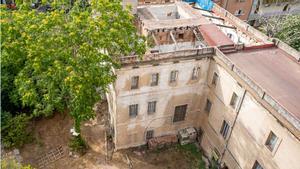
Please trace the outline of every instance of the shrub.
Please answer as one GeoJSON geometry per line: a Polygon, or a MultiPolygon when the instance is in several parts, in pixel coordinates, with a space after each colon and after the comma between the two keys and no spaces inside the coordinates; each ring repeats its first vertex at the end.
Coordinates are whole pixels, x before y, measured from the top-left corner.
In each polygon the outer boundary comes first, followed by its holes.
{"type": "Polygon", "coordinates": [[[31,165],[27,164],[29,165],[23,165],[23,166],[20,164],[15,161],[17,160],[9,159],[2,159],[1,162],[1,169],[34,169],[31,165]]]}
{"type": "Polygon", "coordinates": [[[30,132],[27,131],[27,126],[31,117],[30,117],[25,114],[19,114],[15,116],[13,116],[8,112],[3,112],[1,116],[1,126],[2,144],[7,148],[16,147],[20,147],[31,140],[32,138],[30,132]]]}
{"type": "Polygon", "coordinates": [[[202,159],[202,152],[197,148],[195,144],[188,144],[184,145],[178,145],[177,148],[187,156],[187,159],[191,160],[191,164],[190,168],[205,169],[205,163],[202,159]]]}
{"type": "Polygon", "coordinates": [[[79,134],[78,136],[74,136],[71,140],[69,144],[70,149],[73,151],[78,153],[82,155],[86,153],[88,147],[87,146],[85,142],[79,134]]]}

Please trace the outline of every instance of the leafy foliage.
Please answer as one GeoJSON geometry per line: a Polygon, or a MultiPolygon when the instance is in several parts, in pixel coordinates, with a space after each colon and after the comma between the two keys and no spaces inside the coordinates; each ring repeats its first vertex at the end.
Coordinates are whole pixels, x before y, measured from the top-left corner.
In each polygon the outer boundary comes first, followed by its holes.
{"type": "Polygon", "coordinates": [[[14,147],[20,147],[24,144],[31,140],[31,136],[29,132],[27,130],[27,125],[30,119],[26,114],[20,114],[13,117],[10,113],[6,112],[2,112],[1,117],[1,130],[2,142],[4,146],[5,147],[9,148],[14,147]]]}
{"type": "Polygon", "coordinates": [[[1,169],[35,169],[30,165],[25,165],[21,166],[23,165],[17,163],[16,160],[10,159],[1,159],[1,169]]]}
{"type": "MultiPolygon", "coordinates": [[[[133,54],[141,55],[145,50],[144,38],[138,35],[133,24],[133,17],[128,10],[123,10],[119,0],[92,0],[90,5],[83,5],[81,1],[74,1],[75,3],[66,7],[61,4],[57,4],[58,1],[51,2],[41,1],[45,4],[51,4],[51,10],[46,12],[40,12],[30,9],[30,4],[25,1],[17,1],[18,10],[11,10],[1,9],[1,15],[2,63],[1,68],[5,72],[2,81],[4,87],[1,95],[9,99],[11,105],[15,106],[19,104],[32,110],[33,116],[49,116],[55,111],[61,112],[68,110],[74,119],[76,132],[80,132],[80,122],[94,117],[94,113],[92,109],[95,103],[101,99],[100,94],[106,91],[109,84],[113,82],[115,78],[112,71],[113,67],[118,68],[118,56],[133,54]]],[[[67,4],[71,1],[60,1],[58,2],[67,4]]]]}
{"type": "Polygon", "coordinates": [[[285,16],[277,16],[269,18],[260,18],[261,25],[259,29],[264,32],[270,37],[274,37],[279,39],[286,43],[297,50],[300,51],[300,15],[289,15],[285,16]]]}
{"type": "Polygon", "coordinates": [[[200,150],[194,145],[196,144],[188,144],[184,145],[178,145],[178,149],[184,153],[189,157],[187,158],[191,160],[191,168],[204,169],[205,169],[205,163],[202,159],[202,154],[200,150]]]}
{"type": "Polygon", "coordinates": [[[300,51],[300,15],[293,15],[286,17],[281,24],[284,26],[275,34],[275,37],[283,41],[292,47],[299,51],[300,51]]]}
{"type": "Polygon", "coordinates": [[[69,144],[69,146],[73,152],[74,151],[80,153],[82,155],[86,153],[87,147],[86,143],[85,142],[80,135],[78,136],[76,136],[72,138],[69,144]]]}

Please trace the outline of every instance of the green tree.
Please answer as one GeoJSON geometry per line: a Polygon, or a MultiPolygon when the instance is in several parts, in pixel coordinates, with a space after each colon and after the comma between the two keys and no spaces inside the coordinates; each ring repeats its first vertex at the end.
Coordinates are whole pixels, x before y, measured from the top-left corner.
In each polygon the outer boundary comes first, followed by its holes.
{"type": "Polygon", "coordinates": [[[13,159],[3,159],[2,157],[1,162],[1,169],[34,169],[31,165],[27,164],[29,165],[22,165],[15,160],[13,159]]]}
{"type": "Polygon", "coordinates": [[[264,32],[270,37],[274,37],[279,39],[286,43],[297,50],[300,51],[300,15],[288,15],[284,16],[276,16],[269,18],[265,18],[263,17],[259,19],[261,25],[259,29],[264,32]]]}
{"type": "Polygon", "coordinates": [[[15,99],[16,104],[19,100],[23,107],[28,106],[34,116],[50,116],[54,111],[62,112],[67,110],[74,119],[75,126],[75,130],[80,133],[80,122],[94,117],[94,113],[92,109],[95,103],[101,99],[101,93],[106,92],[109,84],[113,82],[115,77],[111,69],[119,67],[118,56],[133,54],[142,55],[145,50],[144,38],[139,36],[133,24],[134,16],[129,13],[129,10],[123,10],[119,0],[92,0],[88,6],[82,6],[82,1],[75,1],[74,5],[70,9],[66,10],[61,4],[51,4],[52,8],[49,12],[39,12],[29,8],[29,4],[25,3],[18,5],[18,10],[9,10],[1,9],[1,36],[2,42],[1,46],[2,52],[1,61],[3,70],[8,71],[13,68],[13,72],[5,72],[6,78],[3,85],[10,87],[16,90],[12,90],[7,94],[11,100],[15,99]]]}
{"type": "Polygon", "coordinates": [[[26,143],[31,140],[31,135],[29,131],[27,129],[27,124],[29,123],[30,117],[25,114],[20,114],[13,116],[10,113],[6,112],[2,112],[1,115],[1,126],[2,144],[7,148],[16,147],[20,147],[26,143]]]}
{"type": "Polygon", "coordinates": [[[300,15],[292,15],[285,17],[284,21],[283,19],[281,30],[280,28],[279,31],[275,33],[275,37],[283,41],[292,47],[299,51],[300,51],[300,15]]]}

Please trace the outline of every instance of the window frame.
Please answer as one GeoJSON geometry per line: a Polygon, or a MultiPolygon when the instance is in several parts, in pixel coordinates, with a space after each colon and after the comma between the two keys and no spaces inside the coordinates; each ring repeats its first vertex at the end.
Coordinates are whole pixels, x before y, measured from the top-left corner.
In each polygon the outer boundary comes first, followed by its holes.
{"type": "Polygon", "coordinates": [[[229,105],[234,109],[235,109],[238,103],[239,98],[237,94],[234,92],[233,93],[231,97],[230,104],[229,105]]]}
{"type": "Polygon", "coordinates": [[[158,86],[159,80],[159,73],[154,73],[152,74],[151,75],[151,81],[150,86],[158,86]],[[153,81],[154,79],[154,75],[155,77],[155,81],[153,81]]]}
{"type": "Polygon", "coordinates": [[[277,135],[272,131],[270,131],[270,132],[265,143],[265,146],[272,152],[273,152],[276,146],[279,139],[277,135]],[[272,136],[276,137],[275,138],[275,140],[271,142],[272,136]]]}
{"type": "Polygon", "coordinates": [[[138,89],[139,87],[139,76],[132,76],[131,79],[131,90],[138,89]],[[136,81],[137,82],[134,81],[135,79],[136,81]]]}
{"type": "Polygon", "coordinates": [[[256,160],[253,165],[252,169],[263,169],[262,165],[256,160]]]}
{"type": "Polygon", "coordinates": [[[170,72],[170,76],[169,83],[175,83],[177,81],[178,75],[179,74],[178,70],[173,70],[170,72]],[[173,77],[173,72],[174,74],[174,80],[173,77]]]}
{"type": "Polygon", "coordinates": [[[205,112],[210,113],[212,107],[212,103],[208,98],[206,99],[205,110],[204,108],[205,112]]]}
{"type": "Polygon", "coordinates": [[[157,101],[152,101],[148,102],[147,112],[148,114],[152,114],[156,112],[156,109],[157,101]],[[152,104],[154,105],[151,105],[152,104]]]}
{"type": "Polygon", "coordinates": [[[146,140],[152,139],[154,137],[154,130],[148,130],[146,132],[145,138],[146,140]],[[151,133],[149,134],[149,133],[151,133]],[[149,136],[150,135],[150,136],[149,136]]]}
{"type": "Polygon", "coordinates": [[[192,75],[191,79],[194,80],[198,79],[199,77],[199,73],[201,69],[200,66],[197,66],[193,68],[192,75]]]}
{"type": "Polygon", "coordinates": [[[215,86],[217,85],[217,80],[218,82],[219,77],[218,73],[214,72],[213,75],[212,79],[211,84],[215,86]]]}
{"type": "Polygon", "coordinates": [[[131,104],[133,105],[129,105],[129,116],[130,118],[134,118],[138,115],[138,111],[139,107],[138,104],[131,104]]]}
{"type": "Polygon", "coordinates": [[[173,123],[184,121],[185,121],[186,116],[187,112],[188,104],[183,104],[185,105],[181,105],[175,106],[173,118],[173,123]]]}
{"type": "Polygon", "coordinates": [[[230,130],[230,126],[228,122],[225,120],[223,120],[222,125],[220,131],[220,133],[224,139],[226,139],[230,130]]]}

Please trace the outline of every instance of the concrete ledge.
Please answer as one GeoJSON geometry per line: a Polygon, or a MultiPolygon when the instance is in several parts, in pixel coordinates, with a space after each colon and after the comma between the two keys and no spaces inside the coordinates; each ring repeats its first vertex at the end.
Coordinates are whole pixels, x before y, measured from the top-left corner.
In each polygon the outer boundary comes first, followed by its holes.
{"type": "Polygon", "coordinates": [[[285,43],[281,41],[278,39],[275,38],[273,39],[272,40],[278,48],[282,49],[283,50],[293,57],[294,58],[295,58],[297,62],[300,62],[300,52],[299,52],[285,43]]]}
{"type": "Polygon", "coordinates": [[[122,65],[123,64],[129,64],[145,62],[150,62],[159,60],[174,59],[180,59],[189,58],[191,57],[198,58],[198,56],[202,56],[211,55],[211,57],[214,53],[214,48],[212,47],[207,47],[209,48],[194,49],[180,50],[172,52],[162,53],[146,54],[142,57],[137,56],[135,55],[131,56],[127,56],[121,57],[119,59],[122,65]]]}

